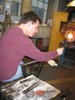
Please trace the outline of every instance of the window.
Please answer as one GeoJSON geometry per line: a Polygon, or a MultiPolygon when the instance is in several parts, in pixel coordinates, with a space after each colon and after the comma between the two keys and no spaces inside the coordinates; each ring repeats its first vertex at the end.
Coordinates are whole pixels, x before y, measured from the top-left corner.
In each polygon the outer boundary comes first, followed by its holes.
{"type": "Polygon", "coordinates": [[[11,5],[11,16],[18,16],[19,4],[19,2],[15,1],[17,2],[12,2],[11,5]]]}
{"type": "Polygon", "coordinates": [[[12,23],[17,22],[19,21],[20,17],[21,10],[21,6],[22,0],[0,0],[0,22],[4,22],[5,15],[5,11],[7,11],[11,17],[12,21],[12,23]]]}
{"type": "Polygon", "coordinates": [[[46,19],[47,13],[48,4],[49,0],[32,0],[32,10],[38,14],[42,20],[43,23],[46,23],[46,19]]]}
{"type": "Polygon", "coordinates": [[[0,14],[4,14],[5,2],[5,0],[0,0],[0,14]]]}

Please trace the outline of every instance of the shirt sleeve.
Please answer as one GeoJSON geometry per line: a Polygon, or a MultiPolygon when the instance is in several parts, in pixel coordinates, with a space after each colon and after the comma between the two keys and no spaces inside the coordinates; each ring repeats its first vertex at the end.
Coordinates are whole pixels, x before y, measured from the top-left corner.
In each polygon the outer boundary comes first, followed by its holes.
{"type": "Polygon", "coordinates": [[[36,47],[31,40],[27,40],[29,41],[25,42],[24,50],[25,56],[29,57],[30,58],[35,59],[37,61],[47,61],[55,58],[59,55],[58,54],[56,50],[54,51],[47,52],[43,52],[36,48],[36,47]]]}

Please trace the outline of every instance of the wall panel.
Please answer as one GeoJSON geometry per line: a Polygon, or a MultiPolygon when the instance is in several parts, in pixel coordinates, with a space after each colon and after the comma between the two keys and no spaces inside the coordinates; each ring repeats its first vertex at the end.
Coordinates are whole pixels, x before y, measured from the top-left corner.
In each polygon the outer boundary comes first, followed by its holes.
{"type": "Polygon", "coordinates": [[[68,18],[68,14],[70,13],[64,12],[55,12],[53,18],[52,28],[50,36],[49,50],[49,51],[57,49],[59,46],[60,40],[61,42],[64,38],[64,35],[62,33],[61,35],[60,28],[61,21],[67,22],[68,18]]]}

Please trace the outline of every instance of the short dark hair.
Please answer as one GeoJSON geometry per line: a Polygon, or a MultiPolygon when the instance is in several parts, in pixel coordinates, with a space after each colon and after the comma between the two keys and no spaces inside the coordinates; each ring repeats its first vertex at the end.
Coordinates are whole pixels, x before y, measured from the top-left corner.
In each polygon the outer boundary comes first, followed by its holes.
{"type": "Polygon", "coordinates": [[[21,18],[19,22],[20,25],[21,23],[25,24],[30,21],[33,21],[34,23],[38,20],[41,25],[41,19],[34,11],[31,11],[24,13],[21,18]]]}

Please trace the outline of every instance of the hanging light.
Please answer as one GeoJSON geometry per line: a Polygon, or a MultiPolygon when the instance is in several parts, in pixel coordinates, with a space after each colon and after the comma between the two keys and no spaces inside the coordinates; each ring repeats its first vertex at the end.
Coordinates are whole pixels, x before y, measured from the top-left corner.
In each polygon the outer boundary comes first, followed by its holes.
{"type": "Polygon", "coordinates": [[[75,0],[73,0],[73,1],[66,5],[68,7],[75,7],[75,0]]]}

